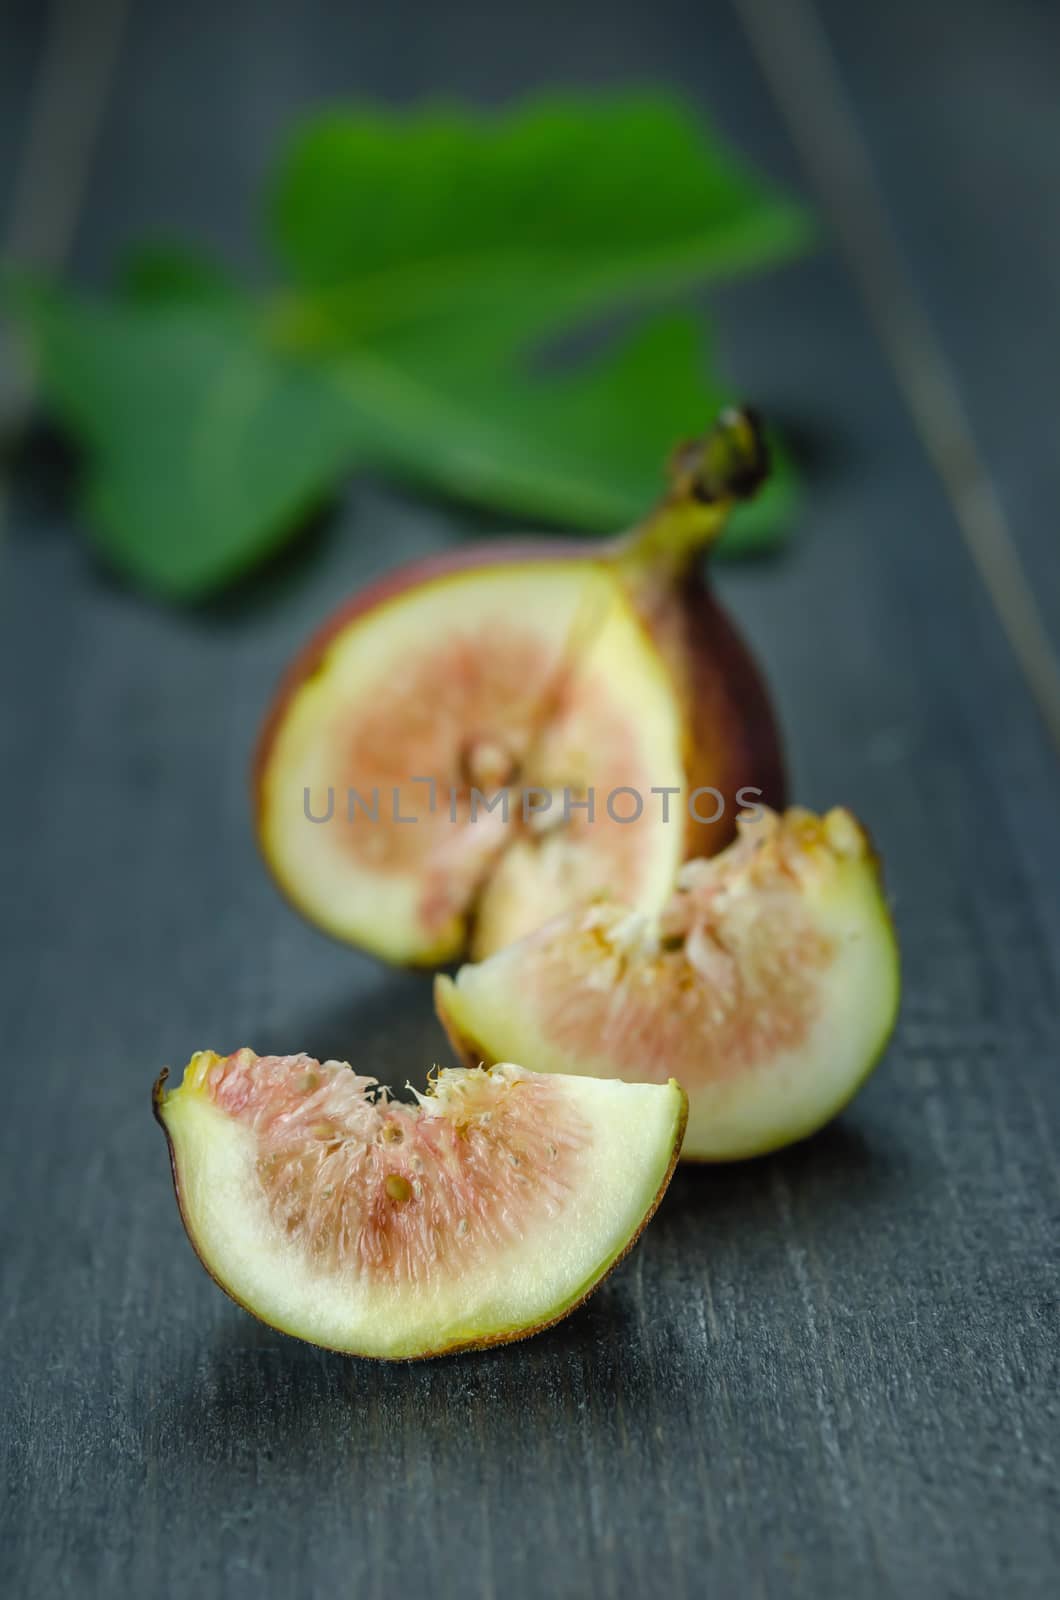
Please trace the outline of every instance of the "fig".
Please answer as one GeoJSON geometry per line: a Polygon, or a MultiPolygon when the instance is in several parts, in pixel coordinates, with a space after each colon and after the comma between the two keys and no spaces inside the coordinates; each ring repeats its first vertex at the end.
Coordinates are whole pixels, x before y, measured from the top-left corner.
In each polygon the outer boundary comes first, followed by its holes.
{"type": "Polygon", "coordinates": [[[208,1271],[233,1299],[267,1323],[304,1340],[343,1352],[388,1359],[407,1359],[520,1339],[563,1318],[592,1291],[635,1241],[661,1199],[676,1163],[686,1119],[687,1099],[678,1086],[534,1074],[512,1064],[440,1071],[415,1104],[400,1102],[343,1063],[299,1056],[259,1057],[245,1048],[225,1058],[207,1051],[192,1056],[179,1089],[166,1091],[164,1071],[155,1087],[154,1108],[167,1136],[179,1207],[191,1242],[208,1271]]]}
{"type": "Polygon", "coordinates": [[[690,1110],[682,1157],[720,1162],[768,1152],[815,1132],[852,1097],[882,1053],[897,1015],[899,980],[896,938],[882,889],[879,865],[865,832],[848,810],[834,809],[822,818],[795,807],[781,816],[763,807],[740,818],[738,839],[714,859],[694,859],[680,867],[674,892],[660,914],[652,916],[603,899],[563,915],[486,961],[436,979],[436,1008],[461,1058],[477,1063],[517,1053],[537,1070],[659,1080],[673,1074],[688,1092],[690,1110]]]}
{"type": "Polygon", "coordinates": [[[440,965],[469,952],[481,958],[603,889],[646,912],[660,910],[685,857],[712,854],[731,838],[742,792],[782,805],[784,788],[779,738],[766,690],[751,657],[704,582],[699,557],[720,533],[731,505],[754,492],[766,472],[765,445],[753,414],[730,409],[704,439],[678,448],[671,461],[669,492],[639,526],[615,541],[584,543],[547,538],[468,548],[404,567],[346,603],[300,654],[280,686],[260,737],[253,775],[257,830],[265,859],[284,893],[305,915],[335,936],[399,963],[440,965]]]}

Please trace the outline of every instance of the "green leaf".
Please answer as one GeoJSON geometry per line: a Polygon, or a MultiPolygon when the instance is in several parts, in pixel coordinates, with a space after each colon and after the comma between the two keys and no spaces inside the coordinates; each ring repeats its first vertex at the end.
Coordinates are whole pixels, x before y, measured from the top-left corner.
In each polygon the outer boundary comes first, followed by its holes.
{"type": "MultiPolygon", "coordinates": [[[[190,599],[218,589],[274,551],[346,473],[364,466],[495,509],[571,527],[618,528],[645,512],[660,491],[665,460],[677,439],[703,430],[732,392],[709,373],[702,331],[687,316],[658,319],[574,370],[544,372],[534,358],[539,342],[582,321],[784,256],[808,240],[806,216],[747,171],[684,109],[660,94],[602,98],[549,98],[504,117],[440,108],[410,114],[364,109],[317,120],[295,138],[271,192],[272,233],[290,280],[260,297],[249,295],[208,259],[179,245],[151,245],[126,262],[116,298],[95,304],[56,290],[18,297],[36,353],[40,391],[87,453],[86,504],[95,542],[122,573],[158,594],[190,599]]],[[[725,547],[762,545],[778,535],[790,510],[793,478],[781,454],[775,485],[737,520],[725,547]]]]}
{"type": "Polygon", "coordinates": [[[143,305],[186,303],[235,305],[243,294],[222,267],[206,254],[175,242],[153,241],[139,244],[126,253],[118,269],[118,291],[124,299],[143,305]]]}
{"type": "Polygon", "coordinates": [[[257,336],[253,318],[208,306],[103,307],[47,294],[34,297],[29,317],[41,382],[55,411],[89,452],[85,499],[95,543],[119,571],[146,588],[170,598],[192,598],[219,588],[282,543],[299,520],[356,464],[346,405],[327,376],[270,352],[257,336]]]}
{"type": "MultiPolygon", "coordinates": [[[[615,531],[636,521],[665,488],[665,462],[677,440],[706,428],[729,397],[706,381],[707,355],[700,325],[689,317],[672,316],[653,322],[599,358],[562,377],[485,370],[465,361],[456,330],[416,341],[401,360],[394,351],[348,353],[333,367],[357,416],[365,450],[391,475],[489,507],[501,504],[520,515],[592,530],[615,531]]],[[[793,477],[785,457],[774,450],[774,470],[764,496],[736,516],[725,541],[728,551],[771,543],[793,506],[793,477]]]]}
{"type": "Polygon", "coordinates": [[[682,104],[660,93],[606,97],[547,97],[504,117],[443,107],[407,114],[370,109],[326,115],[298,135],[275,180],[270,217],[279,254],[299,289],[311,291],[312,332],[321,344],[368,341],[393,329],[456,317],[469,324],[481,344],[487,326],[495,353],[508,353],[589,313],[666,294],[783,258],[807,246],[811,232],[805,211],[781,198],[733,157],[682,104]]]}
{"type": "MultiPolygon", "coordinates": [[[[533,342],[582,318],[774,261],[807,246],[812,232],[806,212],[776,194],[724,148],[686,108],[662,93],[601,97],[548,97],[505,117],[440,106],[410,115],[367,108],[324,115],[297,136],[273,184],[271,219],[277,248],[299,290],[277,308],[276,335],[293,347],[339,356],[347,392],[374,438],[373,453],[393,475],[494,507],[586,528],[612,529],[636,518],[660,491],[665,460],[676,439],[704,428],[732,393],[707,378],[706,355],[691,324],[674,320],[563,383],[534,376],[519,359],[533,342]]],[[[736,514],[722,547],[729,552],[773,545],[794,511],[794,473],[776,440],[772,480],[766,492],[736,514]]]]}

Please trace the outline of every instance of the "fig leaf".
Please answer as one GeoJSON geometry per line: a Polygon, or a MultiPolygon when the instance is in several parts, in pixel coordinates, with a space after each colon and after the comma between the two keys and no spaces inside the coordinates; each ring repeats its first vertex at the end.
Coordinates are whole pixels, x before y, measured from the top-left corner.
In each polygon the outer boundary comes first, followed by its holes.
{"type": "MultiPolygon", "coordinates": [[[[618,528],[644,510],[659,490],[664,459],[677,438],[697,431],[730,393],[709,371],[701,320],[670,315],[642,326],[589,359],[547,369],[535,357],[541,342],[585,323],[790,254],[809,240],[807,217],[746,170],[680,105],[662,95],[543,99],[504,116],[438,108],[408,113],[363,109],[318,118],[295,137],[269,193],[270,232],[288,282],[261,295],[241,288],[203,256],[180,248],[148,248],[129,263],[112,298],[90,301],[58,287],[19,291],[13,308],[28,330],[41,397],[86,452],[86,512],[98,549],[130,580],[171,599],[194,599],[216,591],[277,549],[348,473],[366,467],[494,509],[578,528],[618,528]]],[[[776,482],[760,503],[741,512],[725,542],[730,549],[767,543],[784,534],[793,478],[782,456],[776,482]]]]}
{"type": "Polygon", "coordinates": [[[187,303],[139,305],[92,303],[48,293],[32,296],[31,321],[39,382],[53,410],[82,446],[87,459],[82,489],[89,530],[100,552],[129,580],[168,599],[193,599],[215,592],[280,546],[356,460],[347,404],[327,374],[273,354],[257,336],[249,309],[187,303]]]}
{"type": "Polygon", "coordinates": [[[323,342],[370,342],[390,330],[461,321],[479,356],[510,360],[534,340],[585,318],[726,277],[790,255],[810,241],[806,212],[776,194],[732,155],[703,121],[670,95],[644,93],[597,97],[544,97],[504,116],[441,108],[406,114],[374,110],[333,113],[312,121],[295,137],[271,187],[269,217],[274,244],[295,285],[309,296],[323,342]]]}

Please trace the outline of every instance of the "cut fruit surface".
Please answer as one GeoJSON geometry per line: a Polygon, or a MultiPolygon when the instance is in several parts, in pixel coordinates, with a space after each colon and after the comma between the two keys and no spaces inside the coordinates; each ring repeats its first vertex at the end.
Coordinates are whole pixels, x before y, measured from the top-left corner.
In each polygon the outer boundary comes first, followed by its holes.
{"type": "Polygon", "coordinates": [[[261,837],[266,856],[290,898],[330,932],[397,961],[441,962],[463,951],[476,905],[491,949],[529,930],[576,893],[586,895],[605,882],[639,903],[661,905],[684,850],[682,828],[640,829],[612,821],[603,798],[616,783],[682,782],[682,724],[659,657],[615,580],[590,562],[505,563],[414,585],[401,599],[374,606],[334,636],[315,668],[292,693],[261,776],[261,837]],[[606,784],[594,820],[574,805],[563,824],[563,794],[606,784]],[[506,892],[506,875],[492,883],[505,853],[514,848],[530,892],[506,892]]]}
{"type": "Polygon", "coordinates": [[[394,961],[437,965],[465,952],[486,955],[601,890],[649,912],[659,911],[687,854],[719,848],[732,835],[738,790],[748,785],[775,801],[782,787],[777,735],[764,690],[749,657],[702,583],[695,564],[700,548],[720,531],[730,505],[760,477],[760,442],[750,423],[736,413],[718,430],[733,452],[726,476],[706,443],[676,470],[670,494],[644,524],[624,540],[591,546],[542,541],[475,549],[401,570],[355,599],[326,624],[288,673],[262,733],[254,775],[258,831],[265,859],[290,900],[328,932],[394,961]],[[692,804],[691,791],[706,786],[723,798],[692,804]]]}
{"type": "Polygon", "coordinates": [[[822,818],[794,808],[782,816],[761,807],[756,818],[741,821],[739,839],[719,856],[685,863],[676,890],[658,917],[601,900],[559,918],[492,958],[435,981],[440,1019],[463,1060],[486,1063],[515,1053],[545,1072],[679,1079],[690,1096],[684,1157],[726,1161],[775,1149],[817,1130],[851,1098],[883,1050],[895,1022],[899,990],[897,947],[874,852],[852,814],[837,808],[822,818]]]}
{"type": "Polygon", "coordinates": [[[551,1324],[576,1307],[634,1242],[662,1195],[677,1159],[688,1105],[676,1083],[647,1084],[540,1075],[513,1065],[441,1071],[415,1105],[396,1101],[345,1064],[294,1057],[261,1057],[243,1049],[226,1058],[207,1051],[193,1056],[178,1090],[155,1086],[155,1110],[167,1134],[178,1201],[189,1237],[208,1271],[233,1298],[266,1322],[305,1340],[350,1353],[400,1360],[516,1339],[551,1324]]]}

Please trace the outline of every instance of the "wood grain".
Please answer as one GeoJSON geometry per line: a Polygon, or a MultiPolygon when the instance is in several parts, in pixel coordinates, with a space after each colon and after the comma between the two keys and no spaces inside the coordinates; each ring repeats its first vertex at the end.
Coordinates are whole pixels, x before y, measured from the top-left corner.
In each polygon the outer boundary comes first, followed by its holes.
{"type": "MultiPolygon", "coordinates": [[[[750,41],[790,129],[826,218],[832,225],[880,345],[891,366],[922,445],[946,491],[957,524],[1056,748],[1060,752],[1060,664],[1032,582],[1026,571],[1005,502],[979,444],[957,376],[918,289],[916,275],[907,268],[856,105],[845,87],[842,68],[810,0],[739,0],[750,41]]],[[[1000,297],[995,283],[982,282],[981,320],[987,320],[1000,297]]],[[[886,134],[895,118],[875,107],[878,132],[886,134]]],[[[944,178],[938,194],[939,210],[945,210],[951,190],[944,178]]],[[[961,282],[963,255],[951,263],[949,278],[961,282]]],[[[933,129],[942,119],[933,100],[927,125],[933,129]]],[[[969,259],[975,258],[974,239],[968,239],[969,259]]],[[[1008,222],[1003,210],[996,220],[1003,226],[1008,222]]]]}
{"type": "MultiPolygon", "coordinates": [[[[284,659],[337,598],[397,560],[443,548],[468,531],[463,518],[359,484],[296,556],[208,611],[157,610],[111,583],[86,554],[58,461],[41,452],[20,476],[0,585],[0,954],[7,1067],[0,1132],[3,1394],[0,1584],[17,1596],[437,1596],[1029,1596],[1053,1593],[1057,1569],[1057,1005],[1060,970],[1060,842],[1056,757],[844,265],[830,249],[782,273],[717,295],[733,382],[818,445],[798,544],[780,561],[723,573],[722,590],[769,667],[788,727],[799,795],[809,804],[851,803],[879,837],[905,951],[905,1005],[896,1043],[864,1094],[837,1125],[798,1150],[731,1170],[681,1172],[638,1250],[575,1318],[523,1346],[395,1369],[320,1354],[259,1326],[227,1302],[197,1266],[181,1232],[148,1096],[157,1068],[205,1045],[340,1054],[399,1082],[441,1051],[425,978],[386,972],[305,928],[276,898],[255,859],[244,778],[256,725],[284,659]]],[[[750,154],[793,183],[800,168],[732,10],[693,6],[482,8],[162,5],[135,6],[76,249],[79,270],[98,271],[127,233],[167,219],[246,252],[247,191],[275,131],[307,101],[359,90],[405,99],[432,87],[493,100],[543,81],[672,77],[707,104],[750,154]]],[[[903,60],[866,52],[835,29],[841,61],[876,74],[863,125],[916,270],[929,275],[932,172],[892,157],[903,60]]],[[[945,329],[973,415],[984,402],[972,311],[945,329]]],[[[1021,527],[1056,518],[1043,476],[1017,508],[1008,470],[1000,489],[1021,527]]],[[[976,8],[978,49],[1007,36],[1008,8],[976,8]]],[[[1005,138],[1038,139],[1013,100],[1005,138]]],[[[919,13],[903,0],[886,27],[913,26],[919,13]]],[[[1020,8],[1021,26],[1048,28],[1043,12],[1020,8]]],[[[1029,361],[1008,382],[1038,382],[1029,361]]]]}

